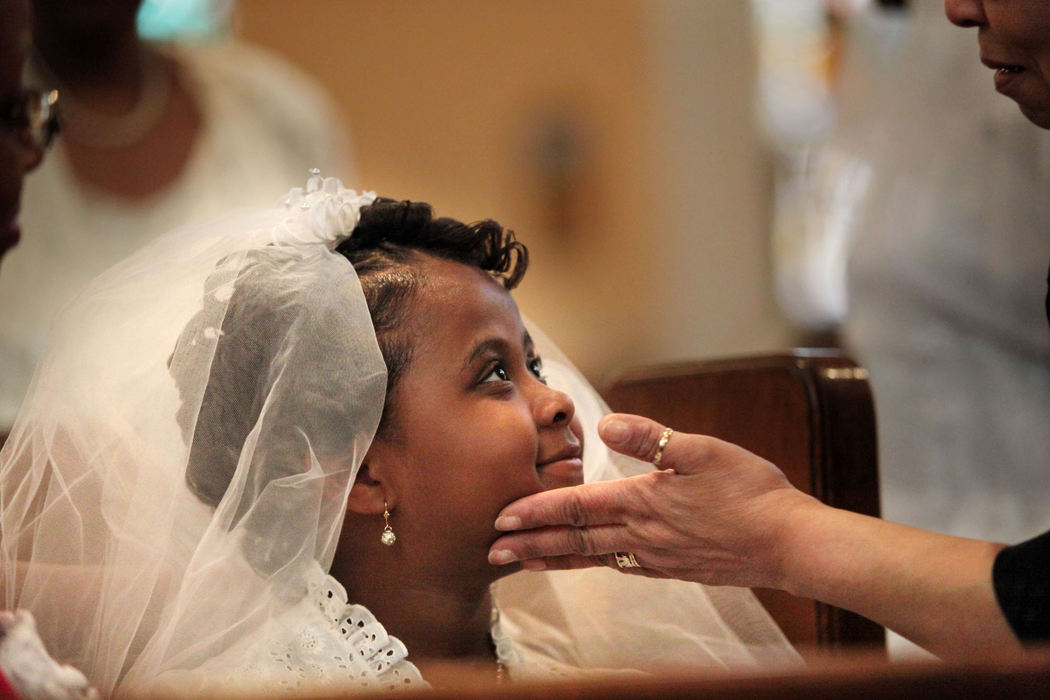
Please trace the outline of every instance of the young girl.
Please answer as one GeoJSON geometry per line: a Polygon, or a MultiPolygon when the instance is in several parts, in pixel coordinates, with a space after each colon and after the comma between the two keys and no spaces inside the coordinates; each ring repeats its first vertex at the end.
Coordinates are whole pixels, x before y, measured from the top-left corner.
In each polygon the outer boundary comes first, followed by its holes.
{"type": "Polygon", "coordinates": [[[602,406],[584,382],[560,361],[546,367],[508,292],[526,271],[526,250],[492,220],[469,226],[432,216],[428,205],[377,200],[316,176],[271,211],[243,212],[160,239],[98,279],[62,317],[0,464],[5,605],[29,608],[54,654],[83,669],[103,693],[163,685],[180,693],[233,686],[270,690],[343,683],[366,688],[416,686],[436,661],[472,660],[494,678],[553,678],[601,668],[650,670],[685,664],[723,667],[795,658],[782,636],[747,591],[709,592],[699,586],[598,571],[512,575],[486,561],[496,515],[506,503],[539,490],[648,467],[614,460],[595,438],[583,459],[583,424],[590,433],[602,406]],[[557,386],[580,396],[590,417],[581,423],[573,400],[557,386]]]}

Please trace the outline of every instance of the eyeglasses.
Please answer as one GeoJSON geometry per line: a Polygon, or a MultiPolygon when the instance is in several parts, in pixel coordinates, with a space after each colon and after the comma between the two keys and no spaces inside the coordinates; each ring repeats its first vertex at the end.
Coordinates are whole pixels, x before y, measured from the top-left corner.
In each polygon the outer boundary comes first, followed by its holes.
{"type": "Polygon", "coordinates": [[[17,96],[9,98],[0,102],[0,122],[5,128],[20,132],[34,148],[47,149],[60,129],[60,114],[58,104],[58,90],[43,91],[27,89],[17,96]]]}

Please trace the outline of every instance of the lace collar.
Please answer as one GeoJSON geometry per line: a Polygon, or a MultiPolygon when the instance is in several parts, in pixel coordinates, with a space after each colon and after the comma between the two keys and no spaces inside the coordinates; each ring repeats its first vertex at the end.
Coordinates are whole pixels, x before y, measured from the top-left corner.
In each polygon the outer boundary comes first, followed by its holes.
{"type": "MultiPolygon", "coordinates": [[[[308,675],[312,676],[313,686],[318,679],[324,683],[350,681],[366,688],[394,690],[428,686],[416,666],[407,659],[408,651],[402,640],[387,633],[384,627],[366,607],[349,602],[345,589],[335,578],[325,573],[318,567],[308,581],[305,602],[321,613],[324,625],[307,624],[294,641],[298,656],[309,665],[308,675]]],[[[279,663],[284,660],[279,652],[273,659],[279,663]]]]}
{"type": "Polygon", "coordinates": [[[227,668],[234,669],[225,680],[235,686],[250,685],[254,688],[267,688],[269,692],[301,693],[328,687],[342,689],[355,688],[365,691],[429,688],[414,664],[407,660],[408,651],[401,640],[388,634],[383,626],[366,607],[348,602],[345,588],[317,565],[306,575],[307,594],[287,612],[270,621],[247,648],[231,649],[226,653],[233,658],[227,668]]]}
{"type": "MultiPolygon", "coordinates": [[[[337,580],[317,567],[308,575],[306,596],[289,613],[288,623],[276,634],[268,636],[265,653],[256,655],[248,670],[257,679],[276,684],[287,691],[299,691],[327,686],[356,686],[362,689],[379,690],[413,689],[430,687],[417,668],[408,658],[408,651],[402,640],[390,635],[367,607],[349,602],[345,589],[337,580]]],[[[499,609],[494,605],[491,623],[491,634],[498,661],[512,678],[520,663],[512,640],[502,632],[499,609]]]]}

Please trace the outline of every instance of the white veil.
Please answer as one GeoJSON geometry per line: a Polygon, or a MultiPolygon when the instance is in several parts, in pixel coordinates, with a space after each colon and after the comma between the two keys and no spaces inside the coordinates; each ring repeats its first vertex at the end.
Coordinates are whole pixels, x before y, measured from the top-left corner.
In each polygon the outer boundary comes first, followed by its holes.
{"type": "MultiPolygon", "coordinates": [[[[21,412],[0,457],[0,544],[4,607],[30,609],[52,654],[82,669],[103,694],[143,688],[160,677],[181,678],[203,669],[220,677],[234,650],[277,628],[296,634],[295,615],[320,571],[330,568],[350,487],[383,413],[387,374],[360,284],[351,264],[332,248],[354,228],[360,209],[375,197],[343,189],[338,180],[313,176],[305,190],[295,189],[275,209],[237,213],[162,237],[94,281],[59,317],[21,412]]],[[[548,656],[570,666],[609,667],[630,654],[635,630],[649,629],[641,640],[661,661],[679,662],[664,655],[676,648],[693,663],[728,666],[770,658],[792,658],[791,649],[748,591],[707,593],[702,587],[594,571],[557,576],[518,574],[498,585],[504,626],[524,658],[548,656]],[[611,616],[594,600],[596,591],[623,616],[611,616]],[[591,601],[564,614],[572,595],[591,601]]],[[[593,433],[601,400],[550,344],[544,343],[552,368],[588,417],[588,471],[607,477],[624,473],[593,433]]],[[[381,678],[388,666],[367,663],[361,673],[381,678]]]]}
{"type": "Polygon", "coordinates": [[[31,609],[52,654],[81,668],[105,695],[122,680],[132,687],[170,670],[193,669],[293,606],[315,561],[327,571],[337,543],[347,493],[378,424],[385,397],[386,371],[361,288],[350,262],[329,250],[334,232],[352,230],[359,208],[375,197],[341,189],[337,180],[312,179],[308,192],[294,190],[277,209],[237,213],[160,238],[95,280],[57,319],[49,345],[0,460],[0,492],[4,606],[31,609]],[[211,377],[216,352],[238,352],[252,385],[237,377],[211,377]],[[240,438],[241,452],[213,450],[222,431],[240,438]]]}

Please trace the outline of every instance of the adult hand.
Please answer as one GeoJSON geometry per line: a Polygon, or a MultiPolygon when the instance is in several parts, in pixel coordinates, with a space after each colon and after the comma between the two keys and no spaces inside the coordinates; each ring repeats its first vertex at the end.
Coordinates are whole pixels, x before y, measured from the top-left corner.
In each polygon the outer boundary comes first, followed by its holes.
{"type": "MultiPolygon", "coordinates": [[[[496,520],[496,529],[512,532],[494,541],[488,559],[495,565],[521,560],[523,569],[546,569],[617,566],[614,552],[632,552],[641,568],[623,569],[629,573],[676,578],[708,584],[771,587],[852,610],[890,628],[937,654],[970,657],[975,653],[1016,650],[1020,647],[998,606],[992,584],[991,565],[1002,545],[932,533],[827,506],[792,487],[778,468],[740,447],[709,437],[674,432],[663,452],[662,470],[622,480],[576,486],[538,493],[507,505],[496,520]]],[[[654,458],[663,426],[642,417],[612,414],[599,423],[599,435],[613,450],[648,461],[654,458]]]]}
{"type": "MultiPolygon", "coordinates": [[[[564,569],[601,565],[617,567],[614,552],[632,552],[641,568],[623,569],[627,572],[697,581],[705,584],[781,587],[783,577],[780,540],[787,522],[803,509],[827,507],[791,486],[781,471],[771,463],[735,445],[711,437],[674,432],[663,451],[661,470],[626,479],[552,490],[528,496],[505,507],[496,521],[496,529],[513,532],[499,538],[490,548],[489,561],[497,565],[521,560],[525,569],[564,569]]],[[[652,462],[664,426],[641,416],[611,414],[599,423],[599,436],[613,451],[652,462]]]]}

